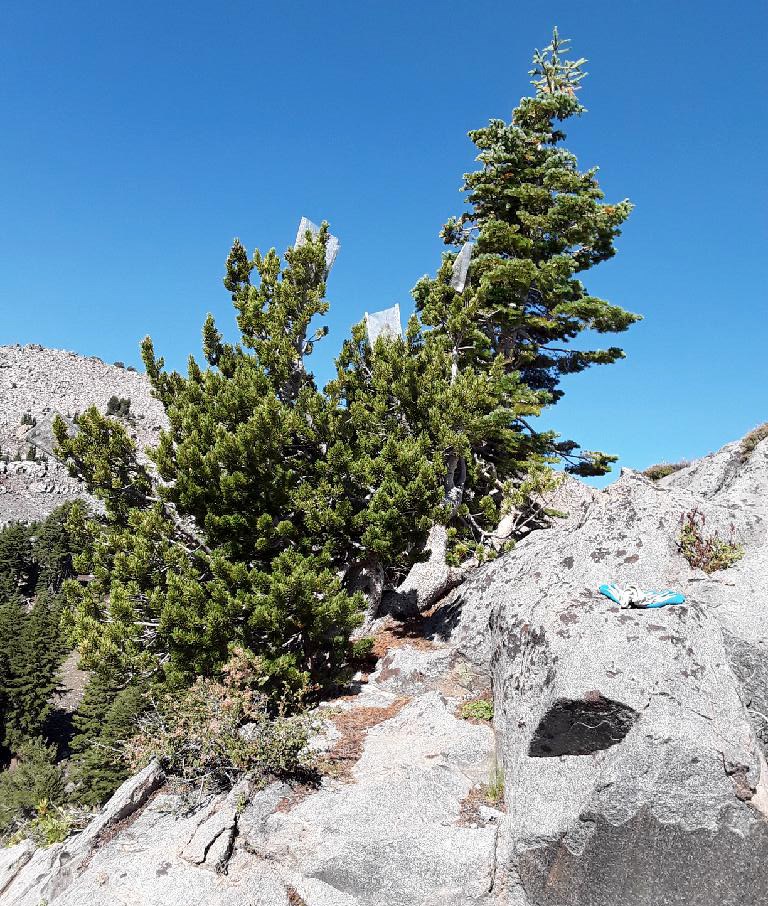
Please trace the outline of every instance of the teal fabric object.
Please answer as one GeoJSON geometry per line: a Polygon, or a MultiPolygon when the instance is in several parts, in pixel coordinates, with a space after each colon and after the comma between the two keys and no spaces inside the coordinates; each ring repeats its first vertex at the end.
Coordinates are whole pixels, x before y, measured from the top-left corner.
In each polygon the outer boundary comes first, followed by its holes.
{"type": "Polygon", "coordinates": [[[648,609],[658,608],[671,605],[676,605],[684,603],[686,599],[684,595],[669,589],[660,591],[652,590],[643,590],[634,585],[620,586],[616,583],[610,583],[599,586],[599,592],[623,607],[634,607],[648,609]]]}

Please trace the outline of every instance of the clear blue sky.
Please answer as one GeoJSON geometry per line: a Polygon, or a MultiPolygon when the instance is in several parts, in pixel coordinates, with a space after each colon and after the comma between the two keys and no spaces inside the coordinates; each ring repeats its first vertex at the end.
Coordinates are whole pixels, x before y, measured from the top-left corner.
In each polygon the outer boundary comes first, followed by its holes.
{"type": "Polygon", "coordinates": [[[590,448],[610,450],[631,466],[704,454],[768,418],[766,286],[768,94],[764,44],[768,15],[765,0],[726,4],[712,0],[493,2],[209,2],[3,0],[0,11],[0,343],[35,342],[139,365],[138,342],[148,332],[171,365],[183,368],[188,352],[198,352],[201,321],[212,310],[222,328],[232,330],[231,302],[220,281],[231,238],[238,235],[248,248],[290,245],[300,216],[329,220],[343,246],[329,284],[331,333],[313,359],[322,382],[347,330],[365,312],[398,302],[408,311],[414,281],[439,263],[438,230],[448,216],[461,211],[460,176],[474,165],[467,131],[508,113],[525,92],[531,50],[546,43],[554,23],[590,61],[582,98],[590,113],[572,126],[568,143],[584,167],[598,163],[609,201],[628,196],[636,205],[613,260],[587,275],[587,288],[646,317],[623,338],[627,361],[570,379],[565,399],[547,416],[547,422],[590,448]]]}

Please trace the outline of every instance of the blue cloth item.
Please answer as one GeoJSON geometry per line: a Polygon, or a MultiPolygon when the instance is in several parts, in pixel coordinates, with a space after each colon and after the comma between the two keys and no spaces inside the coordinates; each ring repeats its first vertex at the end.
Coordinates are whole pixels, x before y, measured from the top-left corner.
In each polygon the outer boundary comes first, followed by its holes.
{"type": "Polygon", "coordinates": [[[599,586],[599,592],[623,607],[636,607],[649,609],[684,603],[686,599],[684,595],[669,589],[660,591],[650,590],[643,590],[634,585],[620,586],[616,583],[610,583],[599,586]]]}

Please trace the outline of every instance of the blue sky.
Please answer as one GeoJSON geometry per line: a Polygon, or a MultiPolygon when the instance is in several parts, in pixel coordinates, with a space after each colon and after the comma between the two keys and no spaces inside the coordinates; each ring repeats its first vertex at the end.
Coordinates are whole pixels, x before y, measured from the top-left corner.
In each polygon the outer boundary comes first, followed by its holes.
{"type": "Polygon", "coordinates": [[[139,365],[138,340],[148,332],[171,365],[183,368],[188,352],[199,352],[200,327],[208,310],[231,332],[231,302],[220,281],[229,244],[238,235],[248,248],[290,245],[300,216],[329,220],[343,246],[328,286],[331,332],[313,358],[322,382],[351,323],[396,301],[410,311],[410,289],[422,273],[436,270],[442,246],[436,234],[449,215],[462,211],[461,175],[474,165],[467,130],[508,114],[527,89],[531,50],[547,43],[553,24],[590,60],[582,97],[590,113],[571,126],[568,143],[584,167],[598,164],[609,201],[629,197],[637,206],[624,231],[616,258],[587,275],[587,288],[646,317],[620,340],[629,355],[624,362],[569,379],[566,398],[546,416],[546,423],[591,448],[616,452],[631,467],[704,454],[768,419],[765,252],[768,229],[765,165],[767,90],[763,42],[768,16],[765,0],[726,5],[712,0],[547,2],[254,2],[20,2],[3,0],[0,15],[0,343],[35,342],[139,365]]]}

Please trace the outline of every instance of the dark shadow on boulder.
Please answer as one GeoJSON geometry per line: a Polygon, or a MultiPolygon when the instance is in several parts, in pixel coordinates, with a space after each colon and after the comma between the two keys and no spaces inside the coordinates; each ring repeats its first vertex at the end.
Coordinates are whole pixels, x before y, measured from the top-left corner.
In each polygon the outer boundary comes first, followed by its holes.
{"type": "Polygon", "coordinates": [[[623,740],[638,718],[638,712],[628,706],[594,692],[585,694],[583,699],[558,699],[539,723],[529,747],[528,755],[532,757],[554,757],[564,755],[585,755],[612,747],[623,740]]]}
{"type": "Polygon", "coordinates": [[[442,642],[448,642],[459,622],[464,604],[464,596],[460,593],[455,593],[452,598],[438,605],[432,614],[427,617],[424,626],[424,633],[425,637],[442,642]]]}

